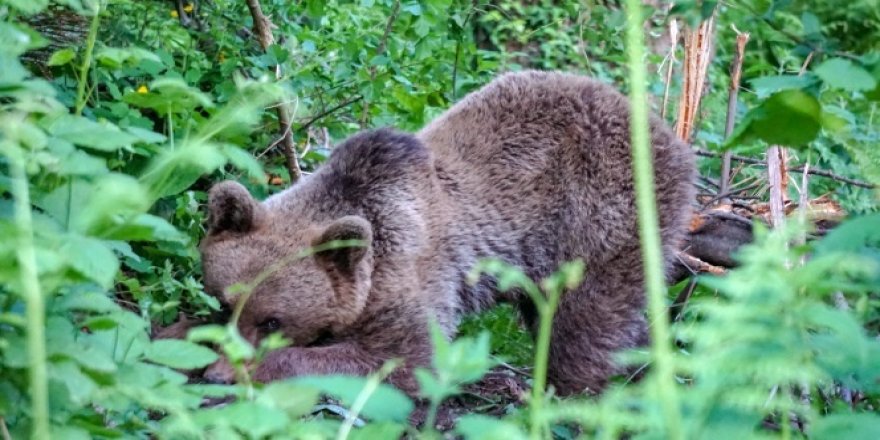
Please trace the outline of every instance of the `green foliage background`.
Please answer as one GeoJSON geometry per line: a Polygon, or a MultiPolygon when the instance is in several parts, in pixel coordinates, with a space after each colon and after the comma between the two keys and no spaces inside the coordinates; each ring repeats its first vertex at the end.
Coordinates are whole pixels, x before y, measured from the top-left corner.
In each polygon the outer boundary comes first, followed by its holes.
{"type": "MultiPolygon", "coordinates": [[[[0,407],[0,435],[63,438],[287,438],[437,436],[408,424],[412,401],[374,378],[302,378],[266,385],[194,385],[174,369],[199,368],[214,361],[217,354],[196,342],[213,342],[239,363],[261,355],[279,341],[250,348],[232,327],[204,327],[186,341],[150,341],[151,326],[173,323],[179,316],[210,317],[220,306],[201,289],[197,245],[203,235],[205,190],[218,179],[238,179],[260,197],[280,191],[290,180],[277,146],[278,126],[272,106],[280,102],[291,110],[300,163],[307,173],[325,160],[333,143],[361,129],[389,125],[413,131],[500,72],[525,68],[560,69],[585,73],[628,90],[624,37],[627,16],[618,1],[474,1],[456,0],[262,1],[279,41],[264,52],[251,35],[252,19],[243,1],[201,1],[196,10],[201,25],[183,26],[170,1],[92,0],[0,0],[0,407]],[[313,410],[321,392],[336,397],[351,417],[333,417],[313,410]],[[74,22],[80,37],[57,40],[47,15],[56,27],[74,22]],[[34,402],[34,377],[47,377],[49,402],[34,402]],[[199,409],[202,400],[229,394],[238,398],[228,405],[199,409]],[[34,344],[44,344],[45,356],[34,355],[34,344]]],[[[685,437],[880,438],[880,343],[880,222],[877,191],[814,176],[810,196],[829,194],[854,216],[822,241],[798,247],[786,246],[799,227],[766,233],[740,255],[742,266],[725,277],[703,279],[675,332],[678,346],[673,361],[679,381],[681,425],[685,437]]],[[[880,4],[875,0],[854,0],[842,8],[836,0],[751,0],[726,2],[677,1],[672,9],[647,9],[648,34],[661,35],[670,16],[693,24],[718,5],[717,46],[695,141],[696,147],[758,157],[770,142],[792,146],[794,166],[805,163],[845,176],[880,184],[880,153],[876,109],[880,94],[880,4]],[[723,137],[735,25],[752,34],[745,61],[737,132],[730,140],[723,137]],[[797,75],[809,54],[813,57],[804,75],[797,75]]],[[[663,398],[652,378],[634,384],[622,377],[602,398],[554,399],[514,411],[505,419],[473,414],[460,420],[455,431],[466,438],[566,437],[578,429],[585,437],[660,437],[670,422],[661,417],[663,398]]],[[[481,375],[500,358],[519,366],[533,363],[531,340],[509,307],[492,310],[463,324],[464,339],[450,344],[437,338],[436,372],[420,374],[423,394],[435,406],[481,375]]],[[[662,54],[649,54],[649,85],[657,110],[663,90],[662,54]]],[[[718,178],[719,160],[703,159],[699,168],[706,179],[718,178]]],[[[761,167],[743,168],[740,179],[763,178],[761,167]]],[[[628,362],[647,363],[647,353],[630,353],[628,362]]],[[[678,96],[677,76],[670,91],[678,96]]]]}

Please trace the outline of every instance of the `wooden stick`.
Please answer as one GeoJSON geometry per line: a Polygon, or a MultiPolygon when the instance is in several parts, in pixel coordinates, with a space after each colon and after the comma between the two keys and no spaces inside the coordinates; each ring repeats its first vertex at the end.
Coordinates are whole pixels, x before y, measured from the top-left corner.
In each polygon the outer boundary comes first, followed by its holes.
{"type": "MultiPolygon", "coordinates": [[[[778,145],[774,145],[767,149],[767,155],[768,179],[770,186],[770,194],[771,222],[773,227],[781,227],[785,220],[784,206],[787,199],[787,187],[788,183],[787,164],[788,155],[786,149],[778,145]]],[[[800,69],[799,76],[804,74],[813,57],[812,51],[805,60],[800,69]]]]}
{"type": "MultiPolygon", "coordinates": [[[[741,33],[737,31],[736,44],[736,49],[730,72],[731,77],[728,98],[727,118],[726,122],[725,137],[729,138],[734,130],[735,124],[737,105],[738,92],[740,83],[745,47],[749,39],[749,33],[741,33]]],[[[722,157],[722,168],[720,180],[720,193],[725,193],[729,190],[731,174],[731,160],[732,152],[727,150],[722,157]]]]}
{"type": "Polygon", "coordinates": [[[779,146],[773,146],[768,149],[766,154],[767,168],[767,176],[770,189],[770,194],[769,198],[771,217],[771,224],[774,228],[782,226],[785,220],[784,206],[786,197],[784,193],[783,180],[785,174],[784,169],[784,159],[782,156],[783,149],[779,146]]]}

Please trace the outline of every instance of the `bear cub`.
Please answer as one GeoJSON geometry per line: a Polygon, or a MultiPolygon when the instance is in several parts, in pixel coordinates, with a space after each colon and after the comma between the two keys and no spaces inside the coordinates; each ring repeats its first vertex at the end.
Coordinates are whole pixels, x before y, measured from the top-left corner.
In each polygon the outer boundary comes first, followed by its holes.
{"type": "MultiPolygon", "coordinates": [[[[585,77],[560,73],[531,71],[504,75],[466,97],[415,135],[387,129],[358,133],[336,147],[325,164],[288,189],[259,203],[237,182],[218,183],[209,194],[209,233],[201,244],[206,290],[231,306],[242,296],[229,286],[257,281],[238,321],[242,335],[253,343],[275,331],[294,341],[292,346],[271,352],[253,373],[261,382],[307,374],[369,374],[390,358],[402,358],[406,363],[390,380],[405,389],[413,389],[411,368],[429,365],[431,353],[428,323],[432,316],[450,338],[462,316],[489,308],[502,299],[520,303],[526,321],[534,321],[534,309],[525,295],[498,295],[489,276],[472,286],[465,277],[480,258],[495,257],[522,268],[533,280],[548,276],[563,262],[581,258],[587,265],[583,285],[563,295],[552,329],[549,378],[559,394],[600,391],[617,368],[612,359],[613,352],[647,343],[640,244],[637,229],[630,145],[628,100],[613,88],[585,77]],[[320,245],[339,240],[358,240],[361,246],[329,248],[320,245]],[[320,250],[294,259],[298,252],[315,247],[320,250]]],[[[651,129],[656,191],[663,247],[668,262],[686,232],[692,198],[693,154],[657,117],[651,117],[651,129]]],[[[221,360],[205,372],[207,380],[226,381],[232,379],[231,368],[221,360]]]]}

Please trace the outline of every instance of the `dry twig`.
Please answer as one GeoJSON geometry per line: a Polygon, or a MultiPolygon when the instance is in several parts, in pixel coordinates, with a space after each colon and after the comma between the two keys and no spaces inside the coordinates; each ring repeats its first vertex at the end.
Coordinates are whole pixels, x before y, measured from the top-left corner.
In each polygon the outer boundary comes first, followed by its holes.
{"type": "MultiPolygon", "coordinates": [[[[829,171],[818,169],[810,166],[808,170],[803,167],[789,168],[787,172],[802,173],[806,172],[811,175],[820,176],[828,178],[837,181],[868,189],[872,189],[877,186],[873,183],[838,175],[829,171]]],[[[762,166],[766,166],[765,162],[759,159],[737,155],[731,155],[732,160],[744,163],[762,166]]],[[[703,149],[694,149],[695,153],[700,156],[706,157],[719,158],[721,154],[703,149]]]]}
{"type": "Polygon", "coordinates": [[[666,67],[664,94],[661,109],[661,118],[665,119],[668,106],[670,88],[675,64],[677,60],[675,54],[678,42],[678,34],[679,32],[677,20],[672,19],[669,24],[670,46],[669,51],[664,62],[668,63],[666,67]]]}
{"type": "MultiPolygon", "coordinates": [[[[725,131],[725,137],[729,138],[734,130],[736,115],[738,93],[740,82],[745,48],[749,38],[749,34],[740,32],[734,28],[737,33],[736,44],[736,49],[731,66],[730,75],[730,84],[728,96],[728,100],[727,117],[725,131]]],[[[731,167],[731,158],[732,152],[729,151],[724,153],[722,160],[722,168],[720,180],[720,193],[725,193],[729,190],[731,175],[730,171],[731,167]]]]}

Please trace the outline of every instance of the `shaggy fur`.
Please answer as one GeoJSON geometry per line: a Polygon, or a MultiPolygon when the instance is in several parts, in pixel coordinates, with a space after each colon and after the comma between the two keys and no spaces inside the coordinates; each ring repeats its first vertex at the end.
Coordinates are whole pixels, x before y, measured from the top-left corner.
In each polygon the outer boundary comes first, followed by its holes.
{"type": "MultiPolygon", "coordinates": [[[[277,329],[294,342],[294,346],[273,352],[256,370],[258,380],[271,380],[294,375],[330,373],[368,374],[390,358],[404,358],[408,367],[428,364],[431,352],[426,322],[432,315],[451,338],[462,315],[483,310],[504,299],[520,302],[526,320],[534,326],[534,308],[522,294],[502,298],[486,276],[474,286],[465,282],[466,275],[479,258],[497,257],[522,268],[537,280],[553,272],[561,262],[582,258],[588,270],[583,286],[564,295],[553,325],[549,379],[561,394],[601,390],[610,375],[618,371],[611,353],[647,342],[641,255],[636,222],[627,99],[607,85],[579,76],[534,71],[504,75],[461,101],[415,136],[386,129],[357,134],[339,145],[321,168],[291,188],[259,204],[236,182],[219,183],[210,193],[210,233],[202,245],[206,288],[229,304],[240,298],[228,286],[264,277],[244,307],[239,328],[252,342],[277,329]],[[302,249],[342,238],[360,240],[364,247],[339,248],[296,259],[289,257],[302,249]]],[[[692,197],[693,155],[657,118],[650,119],[658,204],[665,257],[670,257],[684,235],[692,197]]],[[[205,374],[216,380],[230,379],[229,369],[220,363],[205,374]]],[[[391,380],[406,388],[412,387],[411,377],[405,368],[391,380]]]]}

